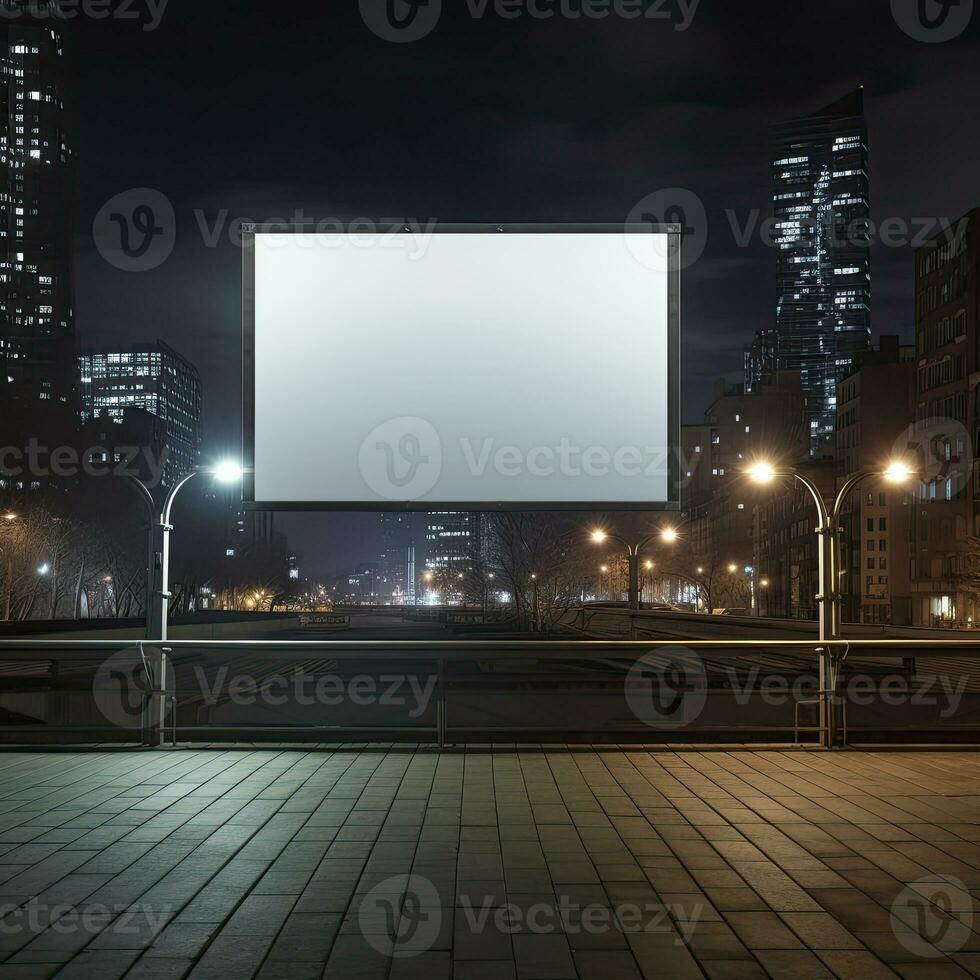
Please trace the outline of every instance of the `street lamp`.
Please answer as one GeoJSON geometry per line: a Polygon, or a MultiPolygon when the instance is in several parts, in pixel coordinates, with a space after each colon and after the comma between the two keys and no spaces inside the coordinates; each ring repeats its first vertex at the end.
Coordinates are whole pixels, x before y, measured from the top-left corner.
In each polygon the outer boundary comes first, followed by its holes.
{"type": "Polygon", "coordinates": [[[147,508],[150,525],[147,577],[147,620],[146,633],[148,639],[167,640],[170,591],[169,590],[169,557],[172,508],[178,493],[189,481],[200,474],[211,474],[219,483],[237,483],[242,477],[243,471],[240,465],[233,461],[223,461],[215,466],[196,469],[185,476],[171,488],[158,515],[152,493],[148,487],[134,475],[127,474],[127,480],[137,489],[147,508]]]}
{"type": "MultiPolygon", "coordinates": [[[[751,479],[758,484],[770,484],[779,476],[789,476],[801,483],[808,491],[817,509],[819,522],[816,532],[818,536],[818,574],[820,593],[816,596],[819,606],[819,641],[823,644],[840,638],[840,610],[841,606],[839,556],[840,515],[847,498],[852,490],[865,480],[872,477],[883,478],[892,484],[903,484],[915,475],[915,471],[901,460],[894,460],[881,470],[862,470],[848,478],[837,493],[832,508],[828,507],[819,488],[809,477],[793,469],[779,471],[768,461],[760,460],[746,470],[751,479]]],[[[820,704],[823,745],[828,748],[836,745],[836,713],[835,702],[839,662],[828,644],[820,650],[820,704]]]]}
{"type": "Polygon", "coordinates": [[[600,544],[610,540],[617,543],[626,549],[629,563],[629,604],[631,609],[639,609],[639,563],[640,555],[647,546],[653,539],[659,537],[664,543],[674,543],[678,538],[678,532],[673,527],[665,527],[656,532],[649,534],[635,544],[631,544],[623,538],[617,535],[609,533],[602,529],[595,529],[592,533],[591,538],[594,543],[600,544]]]}
{"type": "Polygon", "coordinates": [[[828,507],[820,490],[810,478],[794,469],[778,470],[769,461],[755,462],[746,472],[757,484],[770,484],[779,477],[787,476],[795,479],[807,489],[817,508],[820,523],[816,530],[818,537],[818,575],[821,591],[816,597],[819,604],[819,637],[821,641],[838,639],[840,635],[840,614],[841,598],[839,588],[839,525],[841,512],[851,491],[867,478],[878,477],[897,485],[905,483],[915,475],[915,471],[902,460],[891,460],[883,470],[865,469],[851,476],[843,483],[835,498],[832,508],[828,507]]]}

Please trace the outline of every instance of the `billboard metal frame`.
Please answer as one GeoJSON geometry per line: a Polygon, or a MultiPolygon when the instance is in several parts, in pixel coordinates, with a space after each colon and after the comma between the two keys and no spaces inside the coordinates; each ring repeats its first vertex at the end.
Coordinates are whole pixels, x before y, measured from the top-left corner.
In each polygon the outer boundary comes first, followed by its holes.
{"type": "MultiPolygon", "coordinates": [[[[317,234],[317,222],[299,224],[269,222],[264,224],[246,224],[242,228],[243,274],[242,312],[243,440],[243,504],[249,511],[418,512],[561,511],[566,512],[627,511],[675,512],[680,510],[680,356],[681,272],[680,252],[682,231],[680,224],[575,222],[561,223],[434,223],[432,233],[475,234],[655,234],[668,236],[668,392],[667,501],[605,502],[490,501],[466,502],[422,500],[402,501],[256,501],[255,496],[255,235],[264,233],[287,234],[317,234]]],[[[389,234],[400,222],[377,221],[378,234],[389,234]]],[[[398,231],[411,232],[406,224],[398,231]]]]}

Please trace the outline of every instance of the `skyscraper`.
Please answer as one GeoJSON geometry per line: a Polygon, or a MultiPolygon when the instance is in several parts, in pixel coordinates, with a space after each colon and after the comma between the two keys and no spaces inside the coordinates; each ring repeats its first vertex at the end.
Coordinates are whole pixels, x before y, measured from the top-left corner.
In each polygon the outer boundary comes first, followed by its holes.
{"type": "Polygon", "coordinates": [[[748,387],[755,387],[761,374],[774,370],[799,371],[808,401],[807,416],[812,455],[816,455],[835,427],[837,382],[850,371],[855,353],[870,347],[871,305],[869,161],[867,130],[863,112],[863,93],[860,89],[805,117],[778,124],[773,128],[771,154],[775,226],[774,243],[777,250],[777,293],[775,331],[760,330],[746,358],[748,387]]]}
{"type": "Polygon", "coordinates": [[[482,530],[483,514],[471,512],[430,512],[428,516],[426,535],[426,554],[425,565],[427,569],[465,573],[476,570],[481,565],[483,538],[482,530]]]}
{"type": "Polygon", "coordinates": [[[400,604],[412,604],[415,600],[415,556],[412,515],[394,512],[385,512],[380,515],[382,547],[379,563],[379,594],[382,601],[400,604]]]}
{"type": "Polygon", "coordinates": [[[67,103],[68,81],[65,21],[52,0],[0,0],[0,285],[0,413],[9,427],[18,426],[20,436],[48,434],[48,420],[72,420],[76,409],[72,290],[71,143],[67,103]],[[23,428],[29,418],[30,433],[23,428]]]}
{"type": "Polygon", "coordinates": [[[115,422],[121,423],[127,409],[140,409],[162,419],[166,425],[165,446],[167,453],[162,482],[171,486],[198,463],[201,440],[202,405],[202,384],[197,368],[161,340],[153,344],[136,345],[112,352],[85,353],[79,357],[82,422],[88,422],[104,414],[115,422]]]}

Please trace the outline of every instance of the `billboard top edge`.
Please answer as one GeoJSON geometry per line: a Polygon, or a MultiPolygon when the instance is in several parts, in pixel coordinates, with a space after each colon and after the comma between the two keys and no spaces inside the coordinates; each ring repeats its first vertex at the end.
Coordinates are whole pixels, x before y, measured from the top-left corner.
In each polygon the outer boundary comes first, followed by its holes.
{"type": "MultiPolygon", "coordinates": [[[[560,234],[564,233],[623,234],[682,235],[682,226],[678,223],[631,223],[587,222],[546,223],[444,222],[432,218],[426,222],[425,232],[436,233],[477,234],[560,234]]],[[[335,233],[341,229],[351,229],[359,235],[386,234],[418,231],[417,227],[401,219],[379,219],[359,218],[348,220],[328,218],[322,220],[298,223],[273,221],[257,223],[242,222],[241,233],[245,235],[270,234],[311,234],[319,231],[335,233]]],[[[417,222],[425,219],[410,219],[417,222]]]]}

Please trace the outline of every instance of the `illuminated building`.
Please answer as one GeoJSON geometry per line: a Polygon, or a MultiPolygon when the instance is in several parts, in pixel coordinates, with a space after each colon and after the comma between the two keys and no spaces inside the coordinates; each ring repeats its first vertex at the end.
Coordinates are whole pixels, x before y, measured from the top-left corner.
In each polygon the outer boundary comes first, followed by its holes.
{"type": "Polygon", "coordinates": [[[67,102],[68,84],[65,20],[51,12],[56,5],[48,0],[0,0],[0,415],[6,423],[19,427],[21,439],[28,434],[51,438],[50,422],[70,426],[75,421],[74,326],[72,303],[72,267],[71,146],[67,102]]]}
{"type": "Polygon", "coordinates": [[[773,128],[771,154],[773,183],[774,245],[777,251],[777,295],[775,329],[759,331],[746,358],[748,388],[753,389],[763,374],[773,371],[799,371],[808,402],[807,413],[811,456],[825,451],[836,422],[836,385],[851,369],[855,354],[870,346],[871,306],[869,160],[867,130],[863,112],[863,92],[859,90],[807,116],[777,125],[773,128]]]}
{"type": "Polygon", "coordinates": [[[164,420],[167,428],[166,445],[167,454],[163,482],[170,486],[198,464],[201,439],[202,387],[199,373],[192,364],[162,341],[152,344],[132,346],[117,351],[82,354],[79,359],[82,423],[101,417],[121,424],[127,408],[141,409],[164,420]]]}

